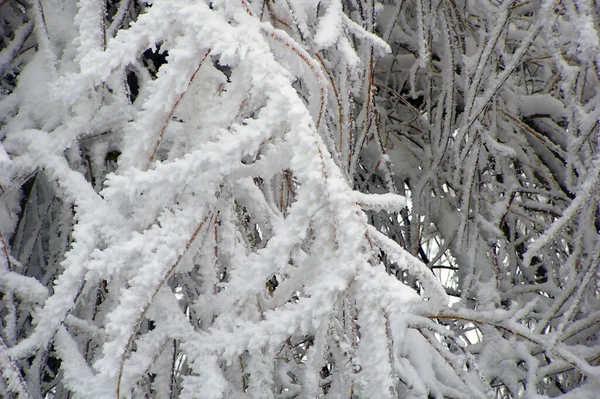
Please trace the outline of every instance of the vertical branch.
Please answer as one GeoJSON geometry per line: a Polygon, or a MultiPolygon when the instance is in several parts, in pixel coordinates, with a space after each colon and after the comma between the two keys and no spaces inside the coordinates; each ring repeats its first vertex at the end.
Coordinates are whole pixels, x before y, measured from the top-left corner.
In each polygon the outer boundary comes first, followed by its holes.
{"type": "Polygon", "coordinates": [[[326,67],[324,61],[318,53],[314,53],[320,63],[328,78],[331,84],[332,89],[338,106],[338,117],[339,137],[338,150],[341,155],[343,148],[343,126],[344,112],[340,98],[335,83],[333,76],[326,67]]]}

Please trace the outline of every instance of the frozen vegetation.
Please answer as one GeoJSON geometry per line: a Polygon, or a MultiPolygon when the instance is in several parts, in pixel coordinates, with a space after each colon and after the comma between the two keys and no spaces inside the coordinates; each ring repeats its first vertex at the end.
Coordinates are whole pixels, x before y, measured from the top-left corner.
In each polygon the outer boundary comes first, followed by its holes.
{"type": "Polygon", "coordinates": [[[600,4],[595,0],[153,0],[0,0],[0,397],[27,399],[189,398],[220,399],[550,398],[595,399],[600,391],[600,131],[600,4]]]}

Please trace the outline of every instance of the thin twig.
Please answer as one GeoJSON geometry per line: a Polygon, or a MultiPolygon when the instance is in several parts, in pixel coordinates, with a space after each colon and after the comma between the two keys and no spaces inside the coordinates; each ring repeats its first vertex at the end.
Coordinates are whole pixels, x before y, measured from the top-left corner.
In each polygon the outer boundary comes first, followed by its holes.
{"type": "Polygon", "coordinates": [[[586,363],[582,363],[582,359],[574,354],[560,350],[556,345],[550,345],[537,336],[520,331],[517,331],[514,327],[477,319],[470,317],[455,315],[431,315],[427,318],[434,319],[445,319],[460,320],[480,325],[487,324],[505,331],[513,335],[528,341],[540,347],[546,351],[550,352],[564,361],[570,364],[573,368],[577,368],[584,374],[598,375],[598,373],[591,372],[590,365],[586,363]]]}
{"type": "Polygon", "coordinates": [[[324,62],[321,56],[317,53],[314,53],[316,57],[321,64],[331,84],[332,88],[338,107],[338,116],[339,132],[340,130],[339,137],[339,150],[341,154],[343,143],[343,110],[341,100],[334,80],[332,75],[326,67],[324,62]]]}
{"type": "MultiPolygon", "coordinates": [[[[147,161],[146,168],[152,163],[155,157],[167,127],[174,113],[184,96],[187,91],[187,89],[182,92],[171,109],[167,117],[164,122],[154,146],[153,151],[147,161]]],[[[196,69],[193,73],[188,83],[188,89],[192,83],[196,75],[206,59],[211,52],[210,48],[206,53],[196,69]]]]}
{"type": "Polygon", "coordinates": [[[116,394],[117,399],[121,398],[121,385],[123,376],[124,364],[128,353],[134,340],[135,336],[141,325],[146,314],[153,302],[160,289],[165,285],[168,279],[179,264],[201,230],[212,215],[212,212],[202,220],[192,234],[185,246],[185,250],[180,254],[174,263],[164,274],[158,285],[154,291],[150,299],[139,315],[130,334],[123,353],[121,357],[118,373],[116,394]]]}
{"type": "MultiPolygon", "coordinates": [[[[306,64],[316,77],[319,84],[320,96],[320,105],[316,123],[316,127],[317,131],[320,126],[325,106],[326,90],[325,79],[321,71],[319,66],[309,54],[307,51],[302,48],[291,38],[284,31],[278,30],[269,25],[262,24],[261,27],[264,33],[265,33],[291,50],[306,64]]],[[[240,0],[244,9],[250,16],[254,17],[254,14],[247,0],[240,0]]]]}

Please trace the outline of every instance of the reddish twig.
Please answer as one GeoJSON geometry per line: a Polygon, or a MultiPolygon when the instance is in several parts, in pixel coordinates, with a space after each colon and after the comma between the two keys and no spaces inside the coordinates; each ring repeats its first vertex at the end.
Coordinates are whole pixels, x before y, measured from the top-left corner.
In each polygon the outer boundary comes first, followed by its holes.
{"type": "Polygon", "coordinates": [[[317,53],[314,53],[316,57],[321,64],[325,72],[328,77],[331,84],[338,107],[338,111],[339,135],[339,151],[342,152],[343,140],[343,109],[340,97],[332,75],[326,67],[324,62],[321,56],[317,53]]]}
{"type": "MultiPolygon", "coordinates": [[[[159,136],[156,141],[153,150],[152,154],[149,156],[146,167],[148,168],[153,161],[155,157],[167,127],[174,113],[184,96],[187,91],[187,89],[182,92],[170,111],[159,133],[159,136]]],[[[211,52],[210,48],[206,53],[196,69],[192,75],[188,83],[188,89],[192,83],[196,75],[204,62],[211,52]]]]}
{"type": "MultiPolygon", "coordinates": [[[[319,82],[320,98],[320,104],[318,116],[317,115],[316,130],[320,126],[325,105],[326,91],[324,81],[325,80],[321,72],[318,64],[312,58],[307,51],[296,45],[296,43],[279,33],[276,29],[263,24],[262,27],[263,32],[293,51],[313,73],[319,82]]],[[[254,17],[254,14],[247,0],[240,0],[244,9],[250,16],[254,17]]]]}
{"type": "Polygon", "coordinates": [[[135,335],[139,329],[144,318],[160,289],[164,286],[168,279],[179,264],[187,251],[195,240],[197,236],[208,220],[211,215],[210,213],[201,221],[190,237],[185,246],[185,250],[180,254],[175,262],[164,274],[158,285],[154,291],[150,299],[139,315],[129,337],[120,361],[117,382],[116,397],[119,399],[120,397],[124,366],[127,354],[130,349],[135,337],[135,335]]]}

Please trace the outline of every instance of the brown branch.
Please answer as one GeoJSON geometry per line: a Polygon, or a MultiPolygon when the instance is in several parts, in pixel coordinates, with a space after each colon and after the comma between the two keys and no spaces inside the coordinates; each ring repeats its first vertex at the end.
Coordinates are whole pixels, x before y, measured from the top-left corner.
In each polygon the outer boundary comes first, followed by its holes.
{"type": "Polygon", "coordinates": [[[201,230],[212,215],[212,212],[202,220],[192,234],[185,246],[184,250],[164,274],[158,285],[154,291],[150,299],[141,312],[138,317],[131,332],[121,358],[118,373],[116,394],[116,398],[120,399],[121,387],[125,362],[127,354],[130,349],[135,337],[135,335],[139,329],[147,312],[161,288],[165,285],[168,279],[179,264],[201,230]]]}
{"type": "Polygon", "coordinates": [[[291,29],[291,27],[285,22],[276,16],[270,5],[270,0],[266,0],[264,4],[266,4],[266,7],[269,13],[270,18],[276,22],[284,26],[289,29],[291,29]]]}
{"type": "Polygon", "coordinates": [[[316,57],[321,64],[331,84],[332,88],[338,107],[338,112],[339,136],[339,151],[342,152],[343,140],[343,109],[339,94],[332,75],[326,67],[324,62],[321,56],[317,53],[314,53],[316,57]]]}
{"type": "MultiPolygon", "coordinates": [[[[326,91],[324,82],[324,78],[321,73],[319,67],[308,53],[307,51],[296,45],[296,43],[278,33],[276,29],[268,26],[269,25],[262,25],[263,32],[294,52],[313,73],[319,82],[320,98],[320,105],[316,125],[316,129],[319,128],[324,111],[325,103],[326,91]]],[[[250,16],[255,17],[247,0],[240,0],[244,9],[250,16]]]]}
{"type": "Polygon", "coordinates": [[[3,392],[11,392],[15,394],[17,398],[28,399],[32,398],[27,388],[27,384],[21,372],[20,368],[8,353],[8,348],[1,334],[0,335],[0,374],[5,382],[5,387],[8,389],[3,392]]]}
{"type": "Polygon", "coordinates": [[[188,86],[186,90],[182,92],[171,109],[167,117],[164,122],[154,146],[152,154],[149,157],[146,166],[147,169],[153,161],[155,157],[167,127],[169,123],[172,118],[175,111],[183,98],[183,97],[191,85],[196,75],[204,62],[211,52],[210,48],[206,53],[196,69],[193,73],[188,83],[188,86]]]}
{"type": "Polygon", "coordinates": [[[502,227],[504,224],[508,215],[510,208],[514,200],[516,195],[516,191],[513,191],[510,196],[508,204],[504,213],[498,226],[499,229],[502,229],[502,227]]]}
{"type": "Polygon", "coordinates": [[[505,116],[512,120],[512,121],[516,123],[525,131],[530,134],[537,139],[543,144],[551,151],[555,153],[563,158],[566,158],[566,154],[564,150],[547,138],[540,133],[530,127],[519,119],[513,116],[507,112],[503,112],[505,116]]]}
{"type": "Polygon", "coordinates": [[[278,32],[269,30],[263,26],[263,30],[270,36],[294,52],[309,68],[314,74],[319,82],[320,98],[320,104],[316,124],[316,128],[317,130],[320,126],[325,106],[326,91],[323,82],[324,79],[314,62],[307,52],[277,33],[278,32]]]}
{"type": "Polygon", "coordinates": [[[7,266],[10,270],[11,268],[11,264],[9,246],[9,245],[1,231],[0,234],[0,240],[2,244],[2,249],[6,258],[7,262],[7,266]]]}
{"type": "Polygon", "coordinates": [[[284,177],[284,172],[282,172],[282,175],[279,193],[280,198],[279,199],[279,209],[282,214],[283,214],[284,200],[284,186],[285,182],[284,177]]]}
{"type": "Polygon", "coordinates": [[[247,14],[253,17],[255,16],[250,5],[247,0],[241,0],[242,7],[243,7],[247,14]]]}
{"type": "Polygon", "coordinates": [[[374,80],[374,47],[370,45],[370,51],[368,73],[367,72],[368,84],[366,97],[365,114],[365,124],[361,136],[359,136],[355,144],[350,151],[351,157],[351,162],[349,166],[349,172],[352,173],[360,155],[360,151],[363,145],[366,140],[373,121],[373,114],[374,91],[376,88],[374,80]]]}
{"type": "Polygon", "coordinates": [[[247,392],[248,388],[248,382],[247,375],[245,371],[245,368],[242,355],[239,355],[239,359],[240,367],[242,375],[241,381],[242,383],[242,388],[243,392],[247,392]]]}
{"type": "Polygon", "coordinates": [[[528,341],[540,347],[545,351],[550,352],[573,367],[580,370],[584,374],[589,374],[584,370],[589,364],[584,365],[582,364],[578,365],[582,359],[576,359],[579,357],[568,352],[567,355],[558,353],[554,350],[555,346],[550,347],[537,337],[517,331],[509,326],[494,323],[463,316],[455,315],[432,315],[426,316],[430,319],[438,319],[460,320],[480,325],[487,324],[507,332],[513,335],[528,341]],[[566,358],[572,356],[576,358],[572,361],[566,358]]]}

